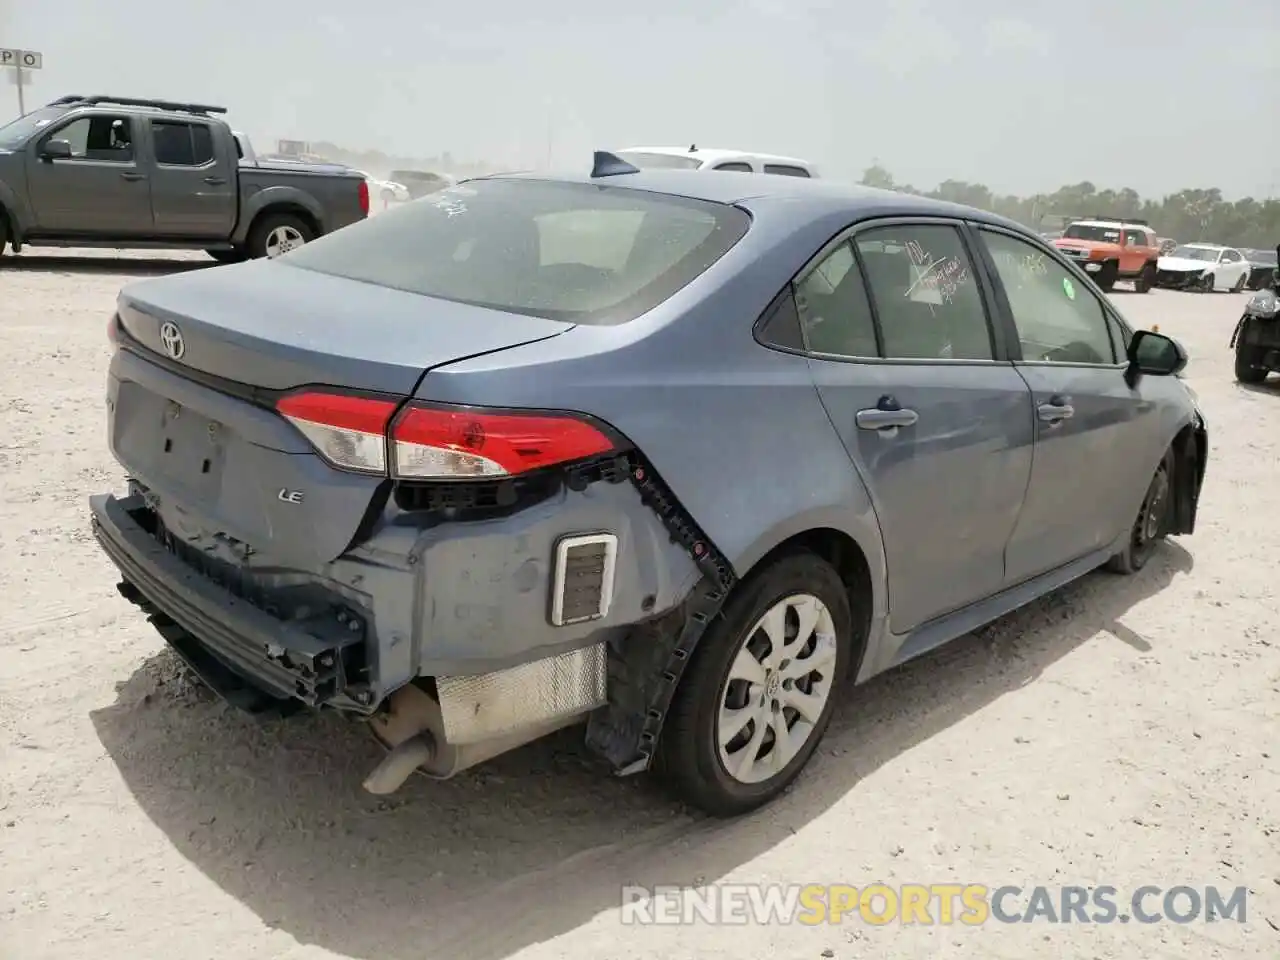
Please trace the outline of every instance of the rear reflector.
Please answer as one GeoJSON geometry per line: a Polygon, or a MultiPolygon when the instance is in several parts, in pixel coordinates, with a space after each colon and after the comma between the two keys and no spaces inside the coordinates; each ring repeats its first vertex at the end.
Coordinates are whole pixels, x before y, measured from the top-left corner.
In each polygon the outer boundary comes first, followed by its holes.
{"type": "Polygon", "coordinates": [[[398,404],[392,401],[329,393],[308,392],[288,395],[278,401],[276,407],[279,413],[295,425],[315,447],[322,457],[341,469],[380,474],[386,474],[386,431],[388,423],[398,404]]]}
{"type": "Polygon", "coordinates": [[[615,448],[613,442],[589,423],[571,416],[540,413],[486,413],[467,409],[411,405],[398,416],[391,430],[394,475],[405,479],[450,480],[512,476],[536,469],[607,453],[615,448]]]}

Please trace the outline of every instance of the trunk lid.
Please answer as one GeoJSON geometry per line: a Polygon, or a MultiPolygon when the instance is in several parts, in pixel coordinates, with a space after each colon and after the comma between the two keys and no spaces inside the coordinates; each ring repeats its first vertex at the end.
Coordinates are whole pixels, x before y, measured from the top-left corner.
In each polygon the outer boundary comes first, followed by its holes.
{"type": "Polygon", "coordinates": [[[247,385],[273,389],[319,384],[407,395],[430,367],[551,337],[572,328],[572,324],[453,303],[261,260],[239,265],[218,267],[129,284],[119,294],[118,311],[125,331],[146,348],[194,370],[247,385]],[[181,350],[167,349],[160,329],[168,322],[176,327],[181,350]]]}
{"type": "Polygon", "coordinates": [[[119,316],[128,336],[169,363],[162,365],[130,350],[117,350],[111,362],[108,397],[110,449],[126,471],[155,493],[166,524],[175,538],[209,549],[236,540],[284,567],[315,570],[344,553],[354,538],[386,478],[336,471],[321,458],[295,426],[234,385],[273,389],[313,384],[409,396],[425,369],[557,335],[573,325],[446,302],[261,261],[132,284],[119,295],[119,316]],[[166,350],[160,327],[174,323],[183,341],[182,351],[166,350]],[[188,371],[198,371],[233,383],[193,377],[188,371]]]}

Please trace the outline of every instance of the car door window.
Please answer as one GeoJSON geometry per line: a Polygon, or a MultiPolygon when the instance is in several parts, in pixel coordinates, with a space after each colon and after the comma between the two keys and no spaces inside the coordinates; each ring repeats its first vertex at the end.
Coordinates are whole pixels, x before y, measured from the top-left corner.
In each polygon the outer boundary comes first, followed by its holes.
{"type": "Polygon", "coordinates": [[[748,164],[743,162],[727,162],[718,165],[712,169],[722,171],[745,172],[754,172],[752,167],[748,164]]]}
{"type": "Polygon", "coordinates": [[[171,121],[152,121],[151,128],[156,162],[161,165],[182,166],[201,166],[213,160],[212,137],[208,125],[171,121]]]}
{"type": "Polygon", "coordinates": [[[1147,246],[1147,238],[1144,232],[1140,230],[1124,230],[1124,236],[1126,245],[1137,246],[1147,246]]]}
{"type": "Polygon", "coordinates": [[[1112,364],[1116,362],[1112,337],[1101,301],[1064,266],[1030,243],[1012,236],[983,229],[980,233],[993,261],[1010,306],[1025,360],[1070,363],[1112,364]]]}
{"type": "Polygon", "coordinates": [[[81,117],[47,135],[41,142],[41,146],[51,140],[65,140],[70,144],[72,159],[127,163],[132,163],[135,159],[131,118],[106,115],[94,115],[81,117]]]}
{"type": "Polygon", "coordinates": [[[1226,250],[1223,254],[1223,261],[1230,263],[1237,263],[1241,261],[1242,257],[1237,251],[1231,250],[1226,250]]]}
{"type": "Polygon", "coordinates": [[[813,352],[835,356],[872,358],[880,356],[877,346],[874,321],[861,274],[849,242],[841,243],[796,285],[795,299],[807,348],[813,352]]]}
{"type": "Polygon", "coordinates": [[[884,356],[891,359],[924,359],[989,360],[995,357],[987,315],[960,232],[954,226],[941,224],[906,224],[869,229],[856,235],[856,243],[879,324],[884,356]]]}

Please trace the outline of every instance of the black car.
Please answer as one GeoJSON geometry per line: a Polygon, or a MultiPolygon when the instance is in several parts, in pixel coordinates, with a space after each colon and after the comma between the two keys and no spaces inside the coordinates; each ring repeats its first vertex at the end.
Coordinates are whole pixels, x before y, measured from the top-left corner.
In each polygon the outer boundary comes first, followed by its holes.
{"type": "Polygon", "coordinates": [[[1247,288],[1254,291],[1266,289],[1272,286],[1276,278],[1278,254],[1280,247],[1275,250],[1251,249],[1245,249],[1241,251],[1250,263],[1251,270],[1246,283],[1247,288]]]}

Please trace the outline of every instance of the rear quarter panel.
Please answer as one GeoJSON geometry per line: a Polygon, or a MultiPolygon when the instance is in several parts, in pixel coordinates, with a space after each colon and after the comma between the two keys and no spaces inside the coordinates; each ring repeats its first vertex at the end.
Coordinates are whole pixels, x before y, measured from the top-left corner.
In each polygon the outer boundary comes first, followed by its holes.
{"type": "Polygon", "coordinates": [[[360,207],[358,190],[363,178],[351,175],[309,171],[240,166],[238,170],[239,196],[239,215],[233,242],[244,242],[255,216],[270,205],[293,205],[307,211],[319,225],[322,233],[328,233],[364,219],[366,215],[360,207]]]}
{"type": "Polygon", "coordinates": [[[751,329],[762,311],[808,257],[847,221],[840,216],[795,227],[782,209],[754,227],[735,248],[671,300],[631,323],[613,327],[578,326],[558,338],[430,370],[418,390],[420,398],[451,402],[569,410],[589,413],[613,425],[636,445],[740,577],[774,546],[791,536],[815,528],[830,527],[853,537],[866,555],[874,582],[885,565],[879,530],[871,504],[820,401],[804,358],[768,349],[755,342],[751,329]]]}

